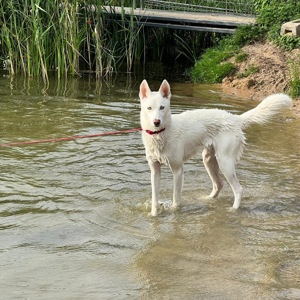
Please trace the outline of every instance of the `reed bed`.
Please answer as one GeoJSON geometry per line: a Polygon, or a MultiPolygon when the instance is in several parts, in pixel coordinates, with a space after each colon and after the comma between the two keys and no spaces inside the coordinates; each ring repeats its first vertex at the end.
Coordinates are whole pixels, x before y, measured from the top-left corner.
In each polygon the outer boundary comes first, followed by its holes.
{"type": "Polygon", "coordinates": [[[109,76],[121,68],[129,72],[134,69],[135,62],[144,62],[149,59],[162,60],[172,54],[174,58],[187,57],[193,64],[206,45],[211,46],[212,39],[218,40],[218,35],[170,30],[138,27],[134,15],[128,16],[122,15],[121,20],[105,12],[104,6],[112,6],[132,7],[136,3],[139,7],[140,1],[118,0],[34,0],[6,0],[0,2],[0,58],[5,64],[11,75],[20,73],[27,77],[41,78],[45,84],[49,83],[49,73],[54,73],[58,79],[69,76],[75,76],[84,73],[93,73],[98,78],[109,76]]]}
{"type": "MultiPolygon", "coordinates": [[[[41,78],[46,84],[49,79],[49,72],[54,71],[59,79],[64,76],[79,74],[81,72],[95,72],[97,77],[105,76],[118,68],[123,61],[127,61],[128,69],[132,68],[134,58],[136,54],[138,29],[134,25],[133,15],[128,25],[127,20],[121,23],[108,17],[103,10],[103,5],[115,5],[114,1],[105,1],[50,0],[8,0],[0,2],[0,56],[12,75],[20,72],[26,76],[41,78]]],[[[123,6],[128,4],[122,1],[123,6]]]]}

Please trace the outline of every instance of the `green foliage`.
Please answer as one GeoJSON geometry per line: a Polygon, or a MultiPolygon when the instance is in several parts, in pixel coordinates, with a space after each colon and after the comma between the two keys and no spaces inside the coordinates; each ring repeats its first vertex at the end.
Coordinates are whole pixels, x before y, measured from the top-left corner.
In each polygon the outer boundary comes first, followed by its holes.
{"type": "Polygon", "coordinates": [[[265,35],[265,31],[266,32],[264,27],[260,25],[245,25],[247,26],[242,26],[238,28],[232,38],[229,38],[229,42],[231,39],[231,43],[238,47],[243,47],[244,45],[253,43],[253,41],[257,41],[263,39],[265,35]]]}
{"type": "Polygon", "coordinates": [[[272,0],[255,0],[254,3],[254,7],[256,12],[258,12],[262,9],[269,5],[270,5],[270,4],[272,0]]]}
{"type": "Polygon", "coordinates": [[[248,54],[242,51],[238,53],[235,57],[235,62],[238,63],[244,62],[248,57],[248,54]]]}
{"type": "Polygon", "coordinates": [[[234,72],[235,68],[235,67],[232,63],[226,62],[217,64],[213,63],[209,64],[211,63],[208,61],[201,61],[200,63],[198,62],[195,67],[192,73],[192,79],[199,82],[206,83],[220,83],[224,77],[228,76],[234,72]]]}
{"type": "MultiPolygon", "coordinates": [[[[132,6],[133,1],[127,0],[53,0],[49,1],[41,0],[6,0],[0,2],[0,59],[7,62],[11,75],[20,72],[29,77],[42,78],[47,84],[49,72],[54,71],[58,78],[69,75],[79,74],[82,69],[92,72],[96,71],[96,77],[105,76],[118,69],[126,63],[127,71],[131,71],[135,61],[144,59],[150,53],[153,59],[163,59],[171,55],[178,58],[184,57],[194,62],[202,50],[219,42],[218,46],[205,52],[192,71],[192,77],[194,81],[212,82],[220,82],[224,76],[231,74],[235,69],[234,65],[225,61],[240,52],[241,47],[254,41],[264,39],[267,35],[269,39],[281,47],[289,50],[300,46],[300,39],[288,36],[280,37],[279,32],[281,23],[292,19],[300,18],[300,2],[293,0],[253,0],[258,17],[258,24],[246,26],[237,29],[236,33],[219,41],[220,34],[181,33],[170,30],[161,30],[137,27],[134,15],[128,16],[123,15],[121,22],[106,14],[102,5],[114,6],[115,5],[132,6]]],[[[240,7],[246,13],[252,12],[253,6],[252,1],[244,0],[232,0],[229,5],[228,1],[221,3],[233,11],[240,11],[240,7]]],[[[208,4],[207,0],[177,0],[187,7],[192,4],[208,4]]],[[[213,6],[218,6],[221,2],[215,1],[208,1],[213,6]]],[[[241,54],[237,56],[236,61],[243,59],[241,54]]]]}
{"type": "Polygon", "coordinates": [[[231,63],[224,61],[232,56],[235,52],[235,47],[230,46],[223,44],[217,48],[213,48],[209,49],[204,53],[202,57],[195,65],[191,72],[191,76],[194,81],[206,83],[217,83],[221,82],[224,77],[228,76],[234,72],[235,66],[231,63]]]}
{"type": "Polygon", "coordinates": [[[289,86],[289,93],[293,98],[300,97],[300,67],[299,69],[300,61],[300,57],[298,57],[298,59],[294,61],[291,60],[288,62],[291,74],[291,78],[289,86]]]}
{"type": "Polygon", "coordinates": [[[287,35],[283,36],[275,36],[277,37],[273,39],[273,42],[281,48],[285,50],[289,50],[289,51],[300,47],[300,39],[299,37],[295,37],[287,35]]]}
{"type": "Polygon", "coordinates": [[[237,77],[240,78],[245,78],[249,76],[258,72],[259,71],[259,67],[252,65],[245,71],[245,72],[237,74],[237,77]]]}
{"type": "Polygon", "coordinates": [[[297,78],[292,79],[290,83],[289,93],[292,98],[296,98],[300,97],[300,79],[299,77],[295,77],[297,78]]]}
{"type": "Polygon", "coordinates": [[[284,1],[270,1],[270,4],[265,6],[259,11],[257,19],[257,23],[262,25],[269,29],[275,26],[281,25],[283,23],[300,17],[300,4],[298,1],[290,0],[284,1]]]}
{"type": "MultiPolygon", "coordinates": [[[[97,77],[107,76],[126,60],[128,71],[132,68],[133,62],[140,48],[140,42],[139,29],[133,19],[133,14],[129,17],[124,16],[121,22],[111,18],[103,10],[104,1],[78,0],[67,0],[63,1],[55,0],[48,1],[40,0],[8,0],[0,2],[0,55],[9,61],[10,75],[20,72],[29,77],[41,78],[47,85],[49,72],[54,71],[58,78],[79,74],[82,69],[95,73],[97,77]]],[[[113,1],[105,1],[105,5],[112,5],[113,1]]],[[[121,0],[124,5],[133,2],[121,0]]]]}
{"type": "Polygon", "coordinates": [[[280,36],[280,29],[283,23],[300,18],[300,2],[292,0],[281,1],[277,0],[278,1],[268,1],[268,4],[263,6],[259,13],[257,21],[260,25],[264,27],[267,33],[267,39],[274,43],[284,50],[291,50],[300,47],[300,38],[286,35],[287,36],[280,36]]]}
{"type": "Polygon", "coordinates": [[[256,25],[250,25],[245,27],[246,29],[242,27],[238,28],[235,35],[227,37],[221,40],[219,44],[216,48],[211,48],[206,50],[199,61],[195,65],[191,71],[191,76],[192,80],[196,82],[211,83],[220,83],[224,77],[231,75],[235,71],[236,67],[232,63],[226,62],[227,59],[233,56],[238,53],[241,47],[253,40],[253,35],[257,38],[261,36],[261,31],[256,25]]]}
{"type": "MultiPolygon", "coordinates": [[[[250,44],[256,41],[260,41],[268,39],[283,49],[290,50],[300,47],[300,38],[289,36],[280,36],[280,30],[282,23],[300,18],[300,2],[293,0],[255,0],[254,4],[257,14],[257,24],[238,28],[233,36],[227,37],[220,41],[219,46],[214,49],[209,49],[202,55],[200,59],[195,65],[191,72],[192,79],[197,82],[219,82],[222,80],[221,76],[214,76],[216,72],[224,74],[228,76],[227,72],[218,72],[222,65],[226,65],[225,60],[229,57],[234,55],[239,52],[244,45],[250,44]],[[206,71],[208,67],[213,70],[206,71]],[[211,77],[207,75],[211,73],[211,77]]],[[[248,76],[252,73],[258,71],[255,69],[249,69],[245,74],[241,74],[238,76],[248,76]]],[[[245,58],[241,54],[237,54],[236,59],[236,63],[245,58]]],[[[295,86],[299,83],[295,80],[295,86]]],[[[233,66],[230,70],[234,70],[233,66]]]]}
{"type": "Polygon", "coordinates": [[[289,51],[300,47],[300,38],[288,35],[281,36],[279,33],[280,33],[281,25],[273,25],[270,29],[268,33],[267,38],[282,49],[286,50],[290,50],[289,51]]]}

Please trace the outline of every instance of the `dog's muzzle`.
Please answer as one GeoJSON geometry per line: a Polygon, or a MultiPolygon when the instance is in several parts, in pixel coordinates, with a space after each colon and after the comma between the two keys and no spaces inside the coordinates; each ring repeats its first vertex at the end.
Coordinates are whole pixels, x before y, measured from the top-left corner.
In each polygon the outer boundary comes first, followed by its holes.
{"type": "Polygon", "coordinates": [[[159,119],[155,119],[153,122],[156,127],[159,127],[161,122],[159,119]]]}

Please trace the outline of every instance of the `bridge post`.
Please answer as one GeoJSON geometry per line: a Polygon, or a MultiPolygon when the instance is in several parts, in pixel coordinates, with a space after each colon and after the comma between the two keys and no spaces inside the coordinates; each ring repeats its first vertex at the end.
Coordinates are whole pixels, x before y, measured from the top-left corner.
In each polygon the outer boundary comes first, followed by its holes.
{"type": "Polygon", "coordinates": [[[140,0],[140,5],[141,9],[144,9],[145,7],[145,1],[144,0],[140,0]]]}
{"type": "Polygon", "coordinates": [[[133,9],[136,9],[136,0],[133,0],[133,9]]]}

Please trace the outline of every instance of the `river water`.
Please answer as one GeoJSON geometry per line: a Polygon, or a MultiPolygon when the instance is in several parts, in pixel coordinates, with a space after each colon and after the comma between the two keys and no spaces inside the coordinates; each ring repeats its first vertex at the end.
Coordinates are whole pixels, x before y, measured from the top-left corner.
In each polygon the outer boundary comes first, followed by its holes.
{"type": "MultiPolygon", "coordinates": [[[[145,203],[151,198],[150,177],[139,132],[52,143],[45,143],[15,147],[0,147],[1,158],[0,197],[0,285],[1,299],[218,299],[300,299],[300,293],[300,141],[300,122],[290,114],[264,126],[254,126],[247,130],[248,146],[238,167],[238,176],[245,192],[238,212],[227,210],[233,203],[233,195],[227,183],[218,199],[209,200],[204,197],[210,193],[211,184],[202,164],[200,154],[185,165],[185,181],[182,206],[177,212],[165,211],[156,218],[148,217],[149,209],[145,203]]],[[[91,134],[139,127],[139,111],[138,88],[142,78],[120,78],[108,83],[101,83],[89,78],[75,79],[60,83],[51,80],[49,90],[41,90],[34,81],[24,82],[20,79],[10,80],[0,75],[0,143],[91,134]]],[[[171,81],[173,113],[195,108],[220,108],[239,114],[253,107],[258,103],[223,94],[219,86],[196,85],[171,81]]],[[[169,169],[163,168],[161,199],[167,208],[172,196],[172,178],[169,169]]],[[[157,89],[160,82],[150,78],[149,85],[157,89]]]]}

